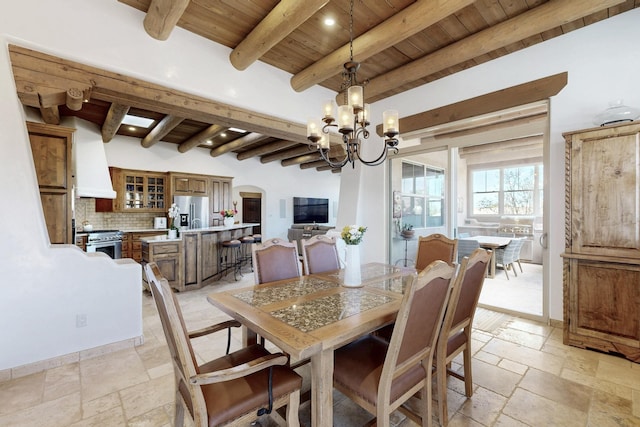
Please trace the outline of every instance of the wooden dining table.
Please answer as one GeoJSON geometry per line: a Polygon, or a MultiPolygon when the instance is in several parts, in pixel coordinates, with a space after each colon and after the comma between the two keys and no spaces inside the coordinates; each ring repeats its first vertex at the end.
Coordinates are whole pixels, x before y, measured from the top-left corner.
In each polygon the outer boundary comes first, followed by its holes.
{"type": "Polygon", "coordinates": [[[292,364],[310,358],[311,374],[311,426],[324,427],[333,425],[333,350],[394,321],[401,302],[403,290],[416,270],[382,263],[369,263],[361,266],[362,286],[355,288],[343,286],[344,269],[262,284],[233,290],[211,293],[207,298],[209,302],[245,326],[243,337],[245,344],[254,339],[254,333],[268,340],[290,356],[292,364]]]}
{"type": "Polygon", "coordinates": [[[512,239],[508,237],[494,236],[487,236],[479,235],[464,239],[471,240],[477,240],[481,248],[488,249],[492,251],[489,268],[488,275],[489,278],[495,278],[496,265],[495,254],[495,250],[499,248],[503,248],[507,246],[512,239]]]}

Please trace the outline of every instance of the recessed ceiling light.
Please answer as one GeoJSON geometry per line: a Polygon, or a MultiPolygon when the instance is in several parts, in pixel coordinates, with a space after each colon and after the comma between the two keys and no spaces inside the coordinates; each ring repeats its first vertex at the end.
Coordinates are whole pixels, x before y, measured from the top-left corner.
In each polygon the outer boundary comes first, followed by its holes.
{"type": "Polygon", "coordinates": [[[138,129],[134,126],[130,126],[127,128],[131,131],[135,131],[138,129]]]}
{"type": "Polygon", "coordinates": [[[148,128],[155,122],[153,121],[155,120],[146,118],[127,114],[121,123],[125,124],[139,127],[148,128]]]}
{"type": "Polygon", "coordinates": [[[220,134],[221,137],[226,137],[227,135],[227,134],[223,132],[223,133],[220,134]]]}
{"type": "Polygon", "coordinates": [[[234,127],[230,128],[229,129],[229,130],[234,132],[241,133],[246,133],[247,131],[242,129],[236,128],[232,128],[234,127]]]}
{"type": "Polygon", "coordinates": [[[324,25],[329,26],[334,26],[335,24],[335,19],[330,17],[328,17],[324,19],[324,25]]]}

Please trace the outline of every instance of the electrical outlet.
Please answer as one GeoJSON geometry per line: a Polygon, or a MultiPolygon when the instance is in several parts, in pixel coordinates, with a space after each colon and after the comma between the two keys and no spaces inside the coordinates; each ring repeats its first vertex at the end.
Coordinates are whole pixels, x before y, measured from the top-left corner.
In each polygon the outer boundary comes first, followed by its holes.
{"type": "Polygon", "coordinates": [[[87,315],[85,314],[77,314],[76,319],[76,327],[78,328],[87,326],[87,315]]]}

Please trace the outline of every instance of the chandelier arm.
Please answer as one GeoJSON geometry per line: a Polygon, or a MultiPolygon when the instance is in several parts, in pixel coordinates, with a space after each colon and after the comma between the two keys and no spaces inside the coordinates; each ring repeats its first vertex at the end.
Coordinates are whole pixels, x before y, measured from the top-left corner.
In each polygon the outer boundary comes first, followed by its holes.
{"type": "Polygon", "coordinates": [[[383,150],[379,156],[374,160],[368,161],[363,159],[359,155],[359,160],[366,165],[371,166],[375,166],[381,164],[386,160],[388,153],[389,150],[393,150],[395,155],[399,152],[398,151],[397,147],[393,147],[387,146],[386,142],[383,150]]]}
{"type": "Polygon", "coordinates": [[[333,168],[341,168],[346,165],[347,161],[348,163],[350,158],[349,159],[348,153],[342,161],[336,163],[332,162],[328,154],[329,154],[329,150],[327,149],[320,149],[319,151],[323,160],[333,168]]]}

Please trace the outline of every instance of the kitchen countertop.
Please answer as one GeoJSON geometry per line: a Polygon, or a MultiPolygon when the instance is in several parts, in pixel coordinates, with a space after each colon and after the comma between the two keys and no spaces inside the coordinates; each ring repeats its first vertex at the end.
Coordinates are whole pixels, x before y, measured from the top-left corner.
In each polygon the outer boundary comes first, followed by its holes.
{"type": "Polygon", "coordinates": [[[215,226],[202,228],[192,229],[180,229],[179,232],[180,234],[195,233],[204,232],[219,231],[223,231],[250,227],[259,226],[259,223],[238,223],[240,224],[235,224],[229,227],[221,226],[215,226]]]}
{"type": "Polygon", "coordinates": [[[179,237],[171,239],[165,234],[161,235],[145,237],[141,237],[140,239],[142,242],[149,243],[170,242],[178,242],[182,240],[181,237],[179,237]]]}

